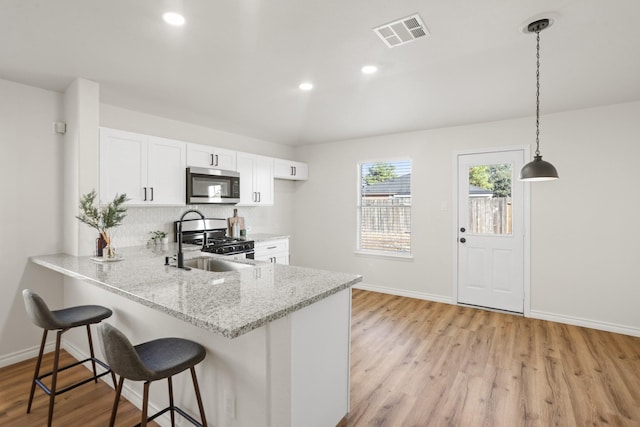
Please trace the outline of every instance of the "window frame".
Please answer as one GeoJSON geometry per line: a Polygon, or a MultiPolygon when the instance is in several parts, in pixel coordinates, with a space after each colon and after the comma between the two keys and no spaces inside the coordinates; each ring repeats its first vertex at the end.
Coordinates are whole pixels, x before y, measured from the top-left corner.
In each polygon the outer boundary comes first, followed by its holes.
{"type": "Polygon", "coordinates": [[[410,185],[411,189],[411,203],[410,208],[411,216],[413,216],[413,184],[414,176],[413,172],[414,166],[414,160],[409,156],[398,156],[398,157],[361,160],[356,163],[356,177],[357,181],[356,190],[357,195],[356,206],[356,244],[355,255],[368,256],[406,260],[413,260],[413,221],[411,221],[409,233],[409,252],[390,251],[370,249],[362,249],[360,246],[361,242],[362,230],[362,166],[366,164],[381,163],[386,163],[409,162],[411,169],[410,185]]]}

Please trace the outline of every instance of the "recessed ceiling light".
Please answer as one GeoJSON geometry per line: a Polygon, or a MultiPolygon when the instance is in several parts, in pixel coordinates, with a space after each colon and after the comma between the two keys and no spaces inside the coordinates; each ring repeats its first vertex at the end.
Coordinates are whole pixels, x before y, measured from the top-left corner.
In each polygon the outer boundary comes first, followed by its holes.
{"type": "Polygon", "coordinates": [[[308,82],[304,82],[299,85],[299,88],[304,91],[308,91],[312,89],[313,89],[313,84],[308,82]]]}
{"type": "Polygon", "coordinates": [[[170,25],[176,26],[180,26],[184,25],[185,21],[185,19],[183,15],[173,12],[168,12],[163,14],[163,18],[166,23],[170,25]]]}
{"type": "Polygon", "coordinates": [[[378,69],[377,66],[373,65],[366,65],[362,67],[361,70],[363,74],[372,74],[376,72],[377,72],[378,69]]]}

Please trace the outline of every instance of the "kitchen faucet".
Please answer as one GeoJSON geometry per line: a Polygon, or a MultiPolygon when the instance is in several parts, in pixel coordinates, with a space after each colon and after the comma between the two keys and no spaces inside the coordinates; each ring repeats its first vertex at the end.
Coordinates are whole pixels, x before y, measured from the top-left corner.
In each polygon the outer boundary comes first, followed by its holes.
{"type": "Polygon", "coordinates": [[[194,213],[198,214],[201,218],[203,222],[203,243],[202,250],[206,247],[207,241],[206,224],[205,217],[199,210],[191,209],[184,212],[181,216],[178,222],[177,240],[178,240],[177,266],[177,267],[186,270],[190,270],[190,267],[184,267],[184,255],[182,249],[182,224],[185,216],[190,213],[194,213]]]}

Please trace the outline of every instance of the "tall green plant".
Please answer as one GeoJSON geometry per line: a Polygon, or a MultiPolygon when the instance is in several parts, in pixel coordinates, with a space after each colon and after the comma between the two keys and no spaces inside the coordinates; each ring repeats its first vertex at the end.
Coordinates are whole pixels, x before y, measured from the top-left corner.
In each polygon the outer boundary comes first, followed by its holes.
{"type": "Polygon", "coordinates": [[[116,195],[113,201],[100,209],[95,205],[96,193],[94,189],[92,191],[82,196],[79,203],[80,215],[76,216],[77,219],[91,227],[96,229],[108,245],[110,245],[109,229],[120,225],[126,216],[126,207],[123,206],[125,202],[129,200],[125,194],[116,195]]]}

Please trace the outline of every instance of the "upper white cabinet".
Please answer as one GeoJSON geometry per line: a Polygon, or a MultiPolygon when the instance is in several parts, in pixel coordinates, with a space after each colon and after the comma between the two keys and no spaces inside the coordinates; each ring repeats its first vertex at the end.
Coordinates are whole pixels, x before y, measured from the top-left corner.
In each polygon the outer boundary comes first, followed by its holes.
{"type": "Polygon", "coordinates": [[[274,159],[274,177],[279,179],[298,180],[308,180],[308,165],[305,163],[281,159],[274,159]]]}
{"type": "Polygon", "coordinates": [[[237,152],[237,170],[240,174],[240,205],[250,206],[273,205],[274,201],[273,195],[274,189],[273,158],[245,153],[237,152]]]}
{"type": "Polygon", "coordinates": [[[101,203],[109,203],[118,194],[126,193],[129,198],[128,205],[185,205],[185,189],[186,143],[179,141],[105,128],[100,128],[100,140],[99,195],[101,203]]]}
{"type": "Polygon", "coordinates": [[[199,144],[187,143],[187,166],[222,169],[227,170],[236,171],[236,152],[234,151],[199,144]]]}

